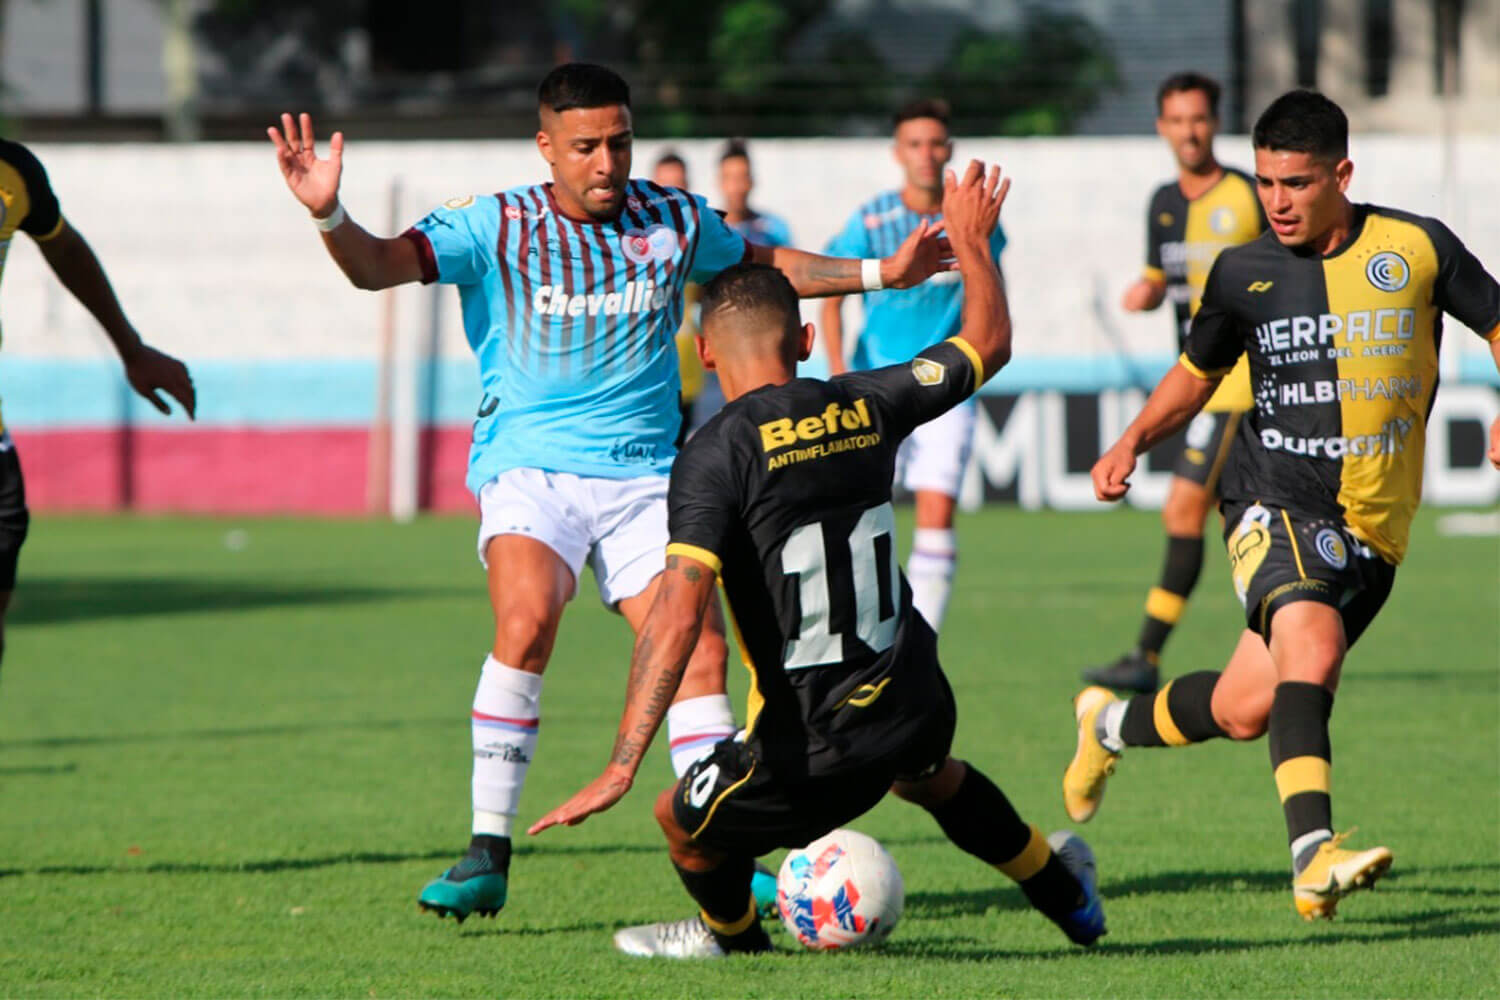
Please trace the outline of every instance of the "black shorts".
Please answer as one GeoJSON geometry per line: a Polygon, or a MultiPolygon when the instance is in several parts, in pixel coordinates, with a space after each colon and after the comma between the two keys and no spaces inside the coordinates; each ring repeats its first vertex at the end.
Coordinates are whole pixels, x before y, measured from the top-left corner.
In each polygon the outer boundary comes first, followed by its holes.
{"type": "Polygon", "coordinates": [[[1351,533],[1340,519],[1302,517],[1282,508],[1256,503],[1224,504],[1226,542],[1235,589],[1245,607],[1248,627],[1270,641],[1270,620],[1278,608],[1297,601],[1316,601],[1340,610],[1348,646],[1352,646],[1376,616],[1391,591],[1396,570],[1351,533]]]}
{"type": "Polygon", "coordinates": [[[1203,412],[1195,417],[1185,431],[1183,445],[1173,469],[1173,475],[1189,480],[1214,494],[1217,490],[1219,477],[1238,430],[1243,411],[1203,412]]]}
{"type": "Polygon", "coordinates": [[[19,554],[29,529],[29,512],[26,505],[23,476],[16,449],[7,432],[0,432],[0,591],[14,590],[19,554]]]}
{"type": "Polygon", "coordinates": [[[732,855],[758,857],[780,847],[801,847],[860,816],[877,804],[895,781],[916,779],[935,773],[949,757],[956,721],[956,710],[946,679],[942,679],[942,706],[904,728],[908,735],[895,749],[883,743],[884,756],[849,761],[849,767],[788,782],[779,776],[756,739],[721,741],[709,756],[696,762],[674,787],[673,814],[678,824],[700,843],[732,855]]]}

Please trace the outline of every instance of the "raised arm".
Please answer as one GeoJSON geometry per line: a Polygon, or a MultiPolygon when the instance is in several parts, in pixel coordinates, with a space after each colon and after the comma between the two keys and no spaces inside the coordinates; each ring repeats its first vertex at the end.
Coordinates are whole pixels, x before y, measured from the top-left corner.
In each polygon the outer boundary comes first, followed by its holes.
{"type": "Polygon", "coordinates": [[[532,836],[554,825],[575,825],[617,803],[629,790],[642,761],[678,689],[684,670],[701,630],[704,613],[714,593],[716,570],[695,559],[680,555],[668,555],[655,598],[635,642],[628,682],[626,703],[610,762],[597,779],[528,828],[532,836]]]}
{"type": "Polygon", "coordinates": [[[945,172],[943,210],[949,237],[964,283],[963,323],[958,336],[974,348],[983,363],[982,377],[988,378],[1008,362],[1011,354],[1011,324],[1003,281],[995,261],[990,241],[998,223],[1000,211],[1010,187],[1009,177],[1002,180],[999,166],[991,166],[987,172],[982,163],[973,159],[960,180],[952,170],[945,172]]]}
{"type": "Polygon", "coordinates": [[[843,336],[842,308],[844,296],[832,296],[825,298],[821,308],[821,332],[831,375],[838,375],[847,371],[847,367],[843,336]]]}
{"type": "Polygon", "coordinates": [[[921,283],[933,274],[954,269],[948,240],[942,235],[944,222],[930,223],[924,220],[891,256],[877,260],[831,257],[786,247],[751,246],[751,259],[782,270],[801,298],[813,298],[880,290],[884,288],[908,288],[921,283]]]}
{"type": "Polygon", "coordinates": [[[157,393],[164,392],[176,399],[190,418],[195,417],[196,403],[195,390],[188,370],[182,362],[147,345],[127,319],[100,261],[83,236],[64,219],[57,234],[37,243],[44,258],[61,283],[98,321],[120,355],[127,378],[134,390],[165,415],[171,412],[169,406],[157,393]]]}
{"type": "Polygon", "coordinates": [[[297,200],[309,209],[328,252],[356,288],[376,290],[421,280],[422,270],[417,248],[411,241],[397,237],[387,238],[374,236],[350,218],[338,199],[342,165],[343,134],[335,131],[330,140],[328,158],[317,159],[311,115],[302,112],[295,126],[291,114],[282,114],[282,130],[272,127],[266,130],[276,150],[277,161],[289,189],[297,200]]]}
{"type": "Polygon", "coordinates": [[[1119,440],[1095,464],[1091,472],[1097,499],[1110,502],[1123,498],[1129,489],[1128,478],[1134,470],[1137,457],[1190,422],[1206,403],[1217,387],[1222,376],[1211,376],[1190,369],[1185,360],[1176,365],[1166,374],[1152,393],[1144,407],[1119,440]]]}

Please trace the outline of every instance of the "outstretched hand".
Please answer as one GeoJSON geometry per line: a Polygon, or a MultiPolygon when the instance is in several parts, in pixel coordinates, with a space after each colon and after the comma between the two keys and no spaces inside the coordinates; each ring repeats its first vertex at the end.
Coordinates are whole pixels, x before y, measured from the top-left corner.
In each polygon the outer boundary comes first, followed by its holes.
{"type": "Polygon", "coordinates": [[[988,166],[977,160],[971,160],[961,179],[951,169],[944,172],[943,214],[950,240],[987,253],[988,243],[998,223],[1001,208],[1010,189],[1010,177],[1001,178],[1001,168],[997,165],[988,166]]]}
{"type": "Polygon", "coordinates": [[[179,403],[190,419],[195,419],[196,403],[195,388],[187,367],[179,360],[142,343],[124,362],[126,376],[133,389],[163,414],[170,415],[171,409],[157,392],[165,392],[179,403]]]}
{"type": "Polygon", "coordinates": [[[907,237],[893,255],[881,260],[882,285],[887,288],[900,289],[912,287],[921,283],[934,274],[954,270],[958,267],[952,258],[952,249],[944,233],[945,221],[939,221],[934,223],[924,219],[907,237]]]}
{"type": "Polygon", "coordinates": [[[327,159],[318,159],[316,155],[312,120],[310,114],[303,112],[296,127],[291,115],[284,112],[281,117],[281,130],[269,126],[267,133],[276,149],[277,161],[288,187],[296,198],[316,217],[325,218],[332,213],[337,205],[342,166],[343,134],[335,131],[330,139],[327,159]]]}
{"type": "Polygon", "coordinates": [[[535,835],[553,826],[562,825],[573,826],[581,823],[590,816],[608,809],[618,802],[630,789],[633,783],[633,776],[614,768],[609,768],[565,803],[549,812],[528,829],[528,835],[535,835]]]}

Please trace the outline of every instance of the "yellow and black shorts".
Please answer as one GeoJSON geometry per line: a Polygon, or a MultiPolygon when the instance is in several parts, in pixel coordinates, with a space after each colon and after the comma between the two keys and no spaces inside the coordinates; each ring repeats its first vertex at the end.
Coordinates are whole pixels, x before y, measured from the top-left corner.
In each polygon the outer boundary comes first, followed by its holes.
{"type": "Polygon", "coordinates": [[[1313,601],[1331,606],[1341,612],[1348,646],[1352,647],[1376,616],[1391,591],[1396,569],[1353,535],[1341,520],[1299,515],[1268,503],[1225,503],[1224,507],[1226,543],[1235,590],[1245,608],[1248,627],[1269,641],[1271,619],[1280,607],[1299,601],[1313,601]]]}
{"type": "Polygon", "coordinates": [[[694,763],[673,789],[673,814],[676,822],[698,842],[731,855],[758,857],[778,848],[801,847],[871,810],[897,780],[913,780],[934,773],[949,757],[957,715],[945,678],[940,708],[909,719],[895,730],[870,733],[869,749],[881,749],[881,757],[850,756],[835,770],[809,776],[805,767],[771,765],[759,741],[722,740],[710,755],[694,763]]]}
{"type": "Polygon", "coordinates": [[[1189,480],[1212,493],[1217,493],[1220,474],[1236,436],[1244,411],[1205,412],[1198,414],[1188,426],[1184,434],[1183,445],[1173,469],[1173,475],[1189,480]]]}

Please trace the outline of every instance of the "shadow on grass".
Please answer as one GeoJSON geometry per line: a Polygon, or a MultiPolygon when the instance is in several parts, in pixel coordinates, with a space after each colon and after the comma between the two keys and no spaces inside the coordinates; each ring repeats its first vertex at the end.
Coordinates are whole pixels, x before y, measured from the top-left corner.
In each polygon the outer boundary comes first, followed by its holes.
{"type": "Polygon", "coordinates": [[[473,586],[416,587],[273,584],[260,581],[189,578],[85,576],[21,579],[6,621],[15,626],[60,624],[113,618],[285,607],[350,604],[419,596],[472,595],[479,593],[473,586]]]}
{"type": "MultiPolygon", "coordinates": [[[[220,727],[186,730],[115,734],[46,737],[0,741],[0,748],[56,748],[175,742],[220,741],[229,739],[291,736],[340,730],[395,730],[411,728],[446,727],[467,729],[467,722],[460,716],[450,715],[434,718],[331,722],[321,721],[293,724],[238,727],[220,727]]],[[[75,770],[77,765],[67,765],[68,770],[75,770]]]]}
{"type": "Polygon", "coordinates": [[[77,764],[70,762],[55,765],[17,766],[0,767],[0,778],[24,776],[45,776],[75,773],[78,769],[77,764]]]}
{"type": "MultiPolygon", "coordinates": [[[[109,865],[45,865],[32,868],[0,868],[0,878],[28,875],[37,876],[260,874],[294,872],[348,865],[380,865],[422,861],[456,861],[463,845],[451,845],[442,849],[417,852],[350,852],[310,858],[280,858],[234,862],[161,862],[109,865]]],[[[569,845],[537,847],[522,845],[515,850],[515,856],[538,855],[571,856],[607,856],[638,854],[666,854],[664,845],[649,844],[612,844],[608,845],[569,845]]]]}

